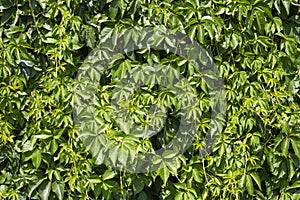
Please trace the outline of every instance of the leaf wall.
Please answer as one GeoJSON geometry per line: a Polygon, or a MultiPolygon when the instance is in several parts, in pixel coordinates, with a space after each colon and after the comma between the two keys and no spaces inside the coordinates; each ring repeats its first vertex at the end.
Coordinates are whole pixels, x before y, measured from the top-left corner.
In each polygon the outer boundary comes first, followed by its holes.
{"type": "MultiPolygon", "coordinates": [[[[300,59],[300,0],[253,0],[249,1],[195,0],[186,1],[172,0],[161,1],[153,0],[104,0],[96,1],[66,0],[0,0],[0,7],[0,150],[0,199],[300,199],[300,193],[300,59]],[[207,86],[200,74],[194,71],[193,67],[176,55],[156,50],[134,52],[131,57],[125,56],[117,59],[98,90],[99,119],[109,122],[113,121],[109,105],[111,90],[109,85],[115,77],[121,77],[138,63],[158,64],[171,63],[181,74],[188,78],[197,92],[201,116],[197,135],[191,148],[173,163],[161,167],[157,172],[142,174],[120,172],[103,165],[98,165],[79,138],[79,134],[74,125],[72,114],[72,96],[77,73],[84,59],[101,41],[109,38],[111,32],[115,30],[126,30],[136,27],[159,26],[185,34],[208,50],[221,74],[225,84],[227,105],[225,126],[211,153],[201,159],[198,154],[203,139],[209,126],[209,109],[210,101],[207,86]]],[[[172,111],[176,111],[178,104],[174,95],[154,86],[149,86],[135,93],[132,117],[139,123],[145,122],[143,117],[153,102],[158,99],[172,111]]],[[[169,125],[158,135],[150,139],[136,141],[131,138],[126,138],[127,149],[137,149],[143,146],[147,149],[163,147],[176,133],[171,131],[178,123],[175,118],[168,118],[169,125]]],[[[111,126],[106,127],[111,140],[117,140],[118,135],[111,126]]],[[[135,40],[135,35],[130,35],[129,39],[135,40]]]]}

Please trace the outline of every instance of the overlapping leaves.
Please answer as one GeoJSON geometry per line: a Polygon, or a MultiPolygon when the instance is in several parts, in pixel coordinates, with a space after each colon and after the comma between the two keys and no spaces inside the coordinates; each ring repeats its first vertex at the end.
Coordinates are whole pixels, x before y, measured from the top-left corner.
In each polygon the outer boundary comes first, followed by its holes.
{"type": "MultiPolygon", "coordinates": [[[[0,171],[0,197],[4,199],[153,199],[289,199],[298,199],[300,191],[300,137],[299,83],[300,79],[300,31],[299,0],[214,1],[216,0],[166,1],[147,0],[121,1],[90,1],[16,0],[1,0],[0,5],[0,127],[0,171]],[[173,163],[167,166],[162,165],[156,174],[136,174],[120,173],[103,166],[95,165],[95,161],[86,151],[79,139],[71,117],[71,100],[75,75],[81,63],[98,42],[110,37],[113,29],[126,29],[130,27],[158,26],[159,25],[186,34],[209,50],[225,82],[227,105],[226,127],[215,145],[211,154],[201,159],[197,156],[204,136],[209,126],[209,100],[208,89],[200,74],[195,73],[194,66],[183,59],[160,51],[139,51],[126,58],[117,59],[106,79],[121,77],[133,66],[142,61],[149,64],[156,63],[172,63],[181,74],[187,77],[197,92],[201,116],[197,135],[191,148],[173,163]]],[[[133,107],[136,115],[136,120],[141,122],[144,109],[135,105],[148,105],[154,102],[156,95],[169,105],[177,103],[171,94],[155,92],[153,88],[149,87],[137,94],[133,107]]],[[[138,141],[141,151],[147,151],[153,145],[159,147],[168,143],[175,133],[171,131],[176,119],[169,118],[169,129],[152,140],[138,141]]],[[[99,118],[111,121],[109,99],[112,89],[105,85],[98,90],[99,118]]],[[[136,148],[135,140],[129,137],[124,144],[127,149],[136,148]]],[[[112,133],[108,136],[118,138],[118,133],[112,133]]],[[[128,35],[128,40],[135,40],[134,35],[128,35]]]]}

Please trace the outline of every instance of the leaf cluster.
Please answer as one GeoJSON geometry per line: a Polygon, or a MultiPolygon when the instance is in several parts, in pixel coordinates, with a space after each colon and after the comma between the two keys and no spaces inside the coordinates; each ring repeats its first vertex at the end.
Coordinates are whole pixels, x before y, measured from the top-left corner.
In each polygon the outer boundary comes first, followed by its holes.
{"type": "MultiPolygon", "coordinates": [[[[300,0],[191,0],[187,1],[171,0],[88,0],[0,0],[0,167],[0,199],[190,199],[300,199],[300,12],[300,0]],[[166,123],[158,134],[150,138],[138,139],[119,130],[111,106],[113,87],[128,72],[144,64],[170,65],[186,78],[195,91],[199,104],[195,112],[199,118],[196,136],[191,147],[182,155],[170,162],[163,162],[156,172],[141,174],[120,172],[98,163],[100,158],[96,158],[85,149],[96,146],[84,144],[80,138],[72,117],[72,98],[77,73],[87,55],[102,42],[110,39],[114,32],[136,28],[153,26],[180,32],[207,49],[224,80],[227,104],[223,130],[210,153],[203,158],[198,155],[210,125],[211,103],[208,84],[202,74],[197,71],[194,65],[183,58],[169,52],[153,49],[147,50],[143,49],[115,57],[97,89],[97,108],[96,119],[106,136],[92,141],[102,143],[109,141],[113,146],[111,156],[112,162],[126,163],[136,152],[151,152],[165,146],[176,136],[180,120],[178,113],[181,107],[178,97],[171,91],[155,84],[154,77],[142,77],[136,74],[138,78],[147,79],[148,85],[140,87],[129,101],[124,103],[135,123],[145,125],[152,104],[160,104],[166,108],[167,114],[165,121],[159,118],[155,121],[158,127],[166,123]],[[115,151],[122,152],[121,156],[116,156],[115,151]]],[[[163,40],[172,48],[172,40],[167,36],[153,38],[158,45],[163,40]]],[[[127,34],[128,45],[136,40],[135,34],[127,34]]],[[[165,154],[162,160],[175,156],[170,152],[165,154]]]]}

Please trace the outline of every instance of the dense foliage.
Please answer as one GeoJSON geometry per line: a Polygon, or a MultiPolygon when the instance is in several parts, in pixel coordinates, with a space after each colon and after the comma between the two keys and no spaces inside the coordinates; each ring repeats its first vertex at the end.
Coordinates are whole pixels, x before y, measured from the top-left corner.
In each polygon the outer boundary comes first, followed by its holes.
{"type": "MultiPolygon", "coordinates": [[[[74,0],[0,0],[1,27],[0,32],[0,169],[0,199],[222,199],[300,199],[300,97],[299,92],[300,74],[300,0],[238,0],[194,0],[186,1],[168,0],[164,1],[152,0],[92,0],[88,1],[74,0]],[[157,172],[139,174],[116,171],[104,165],[98,165],[80,139],[72,118],[72,96],[77,71],[86,57],[100,42],[109,38],[113,31],[141,27],[152,27],[154,26],[175,30],[187,35],[209,51],[225,83],[227,104],[225,126],[211,153],[204,157],[199,157],[199,148],[209,126],[210,98],[207,85],[200,73],[194,72],[193,67],[176,55],[154,49],[150,51],[138,51],[129,56],[120,57],[108,71],[104,83],[108,83],[116,77],[121,77],[133,68],[144,63],[170,64],[189,80],[190,84],[196,89],[199,102],[199,126],[192,147],[174,163],[160,168],[157,172]]],[[[137,122],[142,123],[150,105],[158,99],[172,112],[177,112],[176,95],[155,86],[146,86],[143,90],[137,91],[132,102],[132,115],[137,122]]],[[[123,141],[132,149],[151,148],[160,148],[169,142],[176,134],[174,127],[177,119],[170,115],[165,128],[157,135],[148,139],[138,140],[128,139],[125,134],[118,133],[110,126],[105,128],[110,140],[123,141]]],[[[99,120],[111,122],[112,118],[110,109],[111,87],[103,83],[98,92],[99,102],[99,120]]],[[[134,35],[128,35],[129,39],[135,40],[134,35]]]]}

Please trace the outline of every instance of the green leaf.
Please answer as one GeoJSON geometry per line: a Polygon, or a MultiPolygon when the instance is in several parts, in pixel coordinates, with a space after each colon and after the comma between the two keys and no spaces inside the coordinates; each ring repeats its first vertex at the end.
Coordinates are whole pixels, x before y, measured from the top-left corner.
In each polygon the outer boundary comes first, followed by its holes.
{"type": "Polygon", "coordinates": [[[119,152],[119,146],[118,145],[114,145],[113,147],[109,152],[109,156],[114,165],[116,164],[117,159],[119,152]]]}
{"type": "Polygon", "coordinates": [[[170,172],[166,165],[163,163],[162,164],[159,170],[158,171],[159,175],[163,181],[163,182],[165,186],[167,182],[170,174],[170,172]]]}
{"type": "Polygon", "coordinates": [[[294,150],[296,156],[300,159],[300,140],[292,139],[291,141],[293,150],[294,150]]]}
{"type": "Polygon", "coordinates": [[[114,178],[117,174],[116,172],[110,169],[107,169],[102,176],[102,180],[106,180],[114,178]]]}
{"type": "Polygon", "coordinates": [[[300,188],[300,180],[296,181],[290,186],[286,188],[288,189],[286,190],[297,189],[295,188],[300,188]]]}
{"type": "Polygon", "coordinates": [[[234,33],[232,35],[231,45],[234,50],[238,45],[239,43],[237,35],[234,33]]]}
{"type": "Polygon", "coordinates": [[[40,139],[46,139],[52,137],[52,135],[42,134],[38,134],[40,135],[34,135],[33,137],[40,139]]]}
{"type": "Polygon", "coordinates": [[[118,11],[118,9],[117,5],[118,1],[116,0],[114,0],[111,4],[109,8],[109,14],[110,18],[115,19],[117,15],[118,11]]]}
{"type": "Polygon", "coordinates": [[[49,194],[50,196],[51,187],[51,183],[52,182],[48,181],[47,185],[45,181],[41,186],[39,190],[40,191],[39,193],[40,198],[41,196],[41,200],[48,200],[49,194]]]}
{"type": "Polygon", "coordinates": [[[261,189],[261,181],[259,175],[255,172],[250,173],[251,176],[256,183],[259,187],[260,191],[261,189]]]}
{"type": "Polygon", "coordinates": [[[252,179],[250,175],[246,175],[246,188],[249,194],[252,196],[254,195],[254,189],[252,179]]]}
{"type": "Polygon", "coordinates": [[[240,188],[244,189],[243,188],[245,187],[246,181],[246,174],[243,174],[239,183],[240,188]]]}
{"type": "Polygon", "coordinates": [[[55,153],[58,148],[58,145],[55,139],[54,139],[52,140],[51,141],[50,148],[52,156],[54,153],[55,153]]]}
{"type": "Polygon", "coordinates": [[[35,168],[38,168],[40,166],[42,158],[41,151],[37,149],[37,150],[34,151],[32,155],[32,161],[35,168]]]}
{"type": "Polygon", "coordinates": [[[193,25],[190,29],[189,28],[188,35],[192,41],[195,39],[196,32],[197,28],[197,25],[193,25]]]}
{"type": "Polygon", "coordinates": [[[13,7],[13,3],[9,0],[2,0],[1,3],[0,9],[2,10],[3,9],[7,9],[11,7],[12,5],[13,7]]]}
{"type": "Polygon", "coordinates": [[[138,200],[144,200],[148,198],[146,193],[143,191],[139,194],[138,200]]]}
{"type": "Polygon", "coordinates": [[[113,75],[113,77],[114,77],[118,76],[120,79],[124,77],[128,71],[129,72],[131,69],[131,65],[130,60],[127,59],[123,62],[122,62],[116,71],[113,75]]]}
{"type": "Polygon", "coordinates": [[[285,157],[288,155],[289,149],[290,139],[289,138],[285,138],[282,142],[281,144],[281,148],[282,152],[285,157]]]}
{"type": "Polygon", "coordinates": [[[36,189],[40,186],[43,181],[47,179],[47,177],[45,177],[41,179],[36,182],[35,183],[32,187],[31,185],[28,195],[30,198],[32,194],[35,190],[36,189]]]}
{"type": "Polygon", "coordinates": [[[281,0],[287,13],[288,16],[290,12],[290,5],[291,1],[289,0],[281,0]]]}
{"type": "Polygon", "coordinates": [[[143,190],[144,186],[144,182],[143,182],[138,179],[137,178],[135,182],[134,180],[133,189],[134,189],[134,193],[135,195],[139,193],[143,190]]]}
{"type": "Polygon", "coordinates": [[[164,151],[162,155],[163,159],[171,159],[176,157],[178,153],[178,152],[171,150],[167,150],[165,151],[164,151]]]}
{"type": "Polygon", "coordinates": [[[182,200],[183,199],[183,195],[184,193],[180,191],[178,191],[175,196],[174,200],[182,200]]]}
{"type": "Polygon", "coordinates": [[[200,172],[198,170],[194,169],[192,171],[193,177],[196,182],[200,183],[204,180],[203,179],[200,175],[200,172]]]}
{"type": "Polygon", "coordinates": [[[47,0],[37,0],[42,8],[44,10],[45,10],[47,2],[49,1],[47,0]]]}
{"type": "Polygon", "coordinates": [[[297,93],[298,92],[300,87],[299,86],[299,81],[290,81],[289,85],[288,86],[288,93],[293,94],[297,93]]]}
{"type": "Polygon", "coordinates": [[[52,189],[53,191],[56,195],[59,200],[62,200],[64,197],[64,186],[65,188],[64,184],[55,182],[52,184],[52,189]]]}
{"type": "Polygon", "coordinates": [[[14,14],[16,10],[15,8],[11,8],[11,9],[6,10],[2,13],[1,20],[1,26],[2,26],[7,22],[10,20],[10,19],[14,14]]]}
{"type": "Polygon", "coordinates": [[[101,189],[101,184],[97,184],[95,187],[94,192],[96,198],[98,198],[102,191],[101,192],[102,187],[101,189]]]}
{"type": "Polygon", "coordinates": [[[258,8],[263,10],[263,11],[266,15],[267,16],[271,19],[273,18],[271,10],[266,3],[262,2],[259,2],[254,5],[254,6],[258,8]]]}
{"type": "Polygon", "coordinates": [[[46,38],[46,39],[42,41],[45,43],[53,44],[57,43],[57,39],[53,38],[46,38]]]}
{"type": "Polygon", "coordinates": [[[121,147],[120,149],[119,147],[119,154],[118,152],[119,156],[118,159],[123,165],[127,163],[128,157],[128,153],[129,155],[128,149],[122,146],[121,147]]]}

